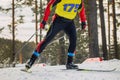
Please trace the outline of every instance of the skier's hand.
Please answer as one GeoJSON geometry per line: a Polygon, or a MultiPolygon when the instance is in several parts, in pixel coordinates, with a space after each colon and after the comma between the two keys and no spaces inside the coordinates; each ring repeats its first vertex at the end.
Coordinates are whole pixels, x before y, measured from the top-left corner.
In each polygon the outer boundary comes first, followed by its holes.
{"type": "Polygon", "coordinates": [[[43,20],[40,24],[40,28],[43,29],[45,28],[46,21],[43,20]]]}
{"type": "Polygon", "coordinates": [[[86,26],[86,22],[81,22],[81,30],[85,30],[86,26]]]}

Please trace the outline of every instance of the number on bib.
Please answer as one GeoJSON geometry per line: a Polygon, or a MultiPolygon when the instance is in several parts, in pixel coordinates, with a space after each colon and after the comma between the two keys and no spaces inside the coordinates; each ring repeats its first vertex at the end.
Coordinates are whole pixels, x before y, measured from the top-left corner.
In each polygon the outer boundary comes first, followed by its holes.
{"type": "Polygon", "coordinates": [[[77,12],[78,7],[79,9],[79,4],[65,4],[63,5],[64,7],[64,11],[71,12],[73,9],[75,13],[76,12],[77,12]]]}

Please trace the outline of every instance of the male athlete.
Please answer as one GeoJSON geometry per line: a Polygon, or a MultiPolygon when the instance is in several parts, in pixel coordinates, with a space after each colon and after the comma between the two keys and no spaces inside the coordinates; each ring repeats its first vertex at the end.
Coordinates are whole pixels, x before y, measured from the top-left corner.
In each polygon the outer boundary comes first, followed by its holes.
{"type": "Polygon", "coordinates": [[[81,28],[84,30],[86,26],[86,20],[84,4],[83,4],[82,0],[50,0],[45,10],[42,22],[40,24],[40,28],[43,29],[44,29],[45,25],[47,21],[51,11],[54,8],[52,7],[56,7],[55,10],[54,18],[52,24],[50,25],[50,29],[48,31],[44,40],[39,43],[38,44],[32,55],[30,59],[25,66],[27,68],[25,69],[30,69],[34,63],[36,59],[40,56],[43,50],[50,42],[55,36],[56,34],[62,30],[67,34],[69,38],[69,42],[68,55],[66,66],[67,69],[77,69],[78,67],[77,65],[73,64],[73,57],[75,56],[74,52],[76,47],[76,30],[74,22],[74,18],[75,18],[77,14],[79,15],[81,23],[81,28]]]}

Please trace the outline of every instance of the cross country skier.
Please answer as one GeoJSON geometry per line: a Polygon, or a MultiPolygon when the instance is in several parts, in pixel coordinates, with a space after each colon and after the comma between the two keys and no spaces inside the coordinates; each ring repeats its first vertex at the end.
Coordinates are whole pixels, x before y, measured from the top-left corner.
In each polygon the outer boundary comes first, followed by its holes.
{"type": "Polygon", "coordinates": [[[54,8],[52,7],[56,7],[55,10],[54,19],[51,25],[50,24],[50,29],[48,31],[44,40],[39,43],[38,44],[32,55],[30,59],[25,66],[27,68],[25,69],[30,69],[34,63],[36,59],[40,56],[43,50],[50,42],[54,37],[56,34],[62,30],[68,35],[70,44],[69,43],[68,56],[66,66],[67,69],[77,69],[78,67],[77,65],[73,64],[73,57],[75,56],[74,52],[76,47],[76,30],[74,22],[74,19],[77,13],[79,15],[81,22],[81,28],[84,30],[86,26],[86,20],[84,4],[83,4],[82,0],[50,0],[45,10],[42,22],[40,24],[40,28],[44,29],[46,22],[47,21],[51,11],[54,8]]]}

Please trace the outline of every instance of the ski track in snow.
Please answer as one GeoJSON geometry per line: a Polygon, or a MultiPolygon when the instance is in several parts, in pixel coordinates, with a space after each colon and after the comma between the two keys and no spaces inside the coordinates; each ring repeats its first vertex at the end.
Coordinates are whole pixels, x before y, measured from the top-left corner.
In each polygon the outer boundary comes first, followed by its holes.
{"type": "Polygon", "coordinates": [[[81,63],[83,64],[78,64],[79,66],[79,68],[94,69],[109,70],[115,68],[116,68],[116,70],[112,72],[102,72],[88,71],[84,71],[68,70],[62,70],[66,68],[65,67],[64,65],[51,66],[45,65],[47,66],[42,66],[42,64],[37,64],[35,65],[31,68],[32,72],[33,73],[28,73],[20,71],[20,69],[24,68],[24,67],[23,63],[22,65],[17,65],[17,67],[13,68],[1,68],[0,71],[0,80],[120,80],[120,60],[113,59],[113,60],[98,62],[91,62],[93,63],[85,62],[81,63]]]}

